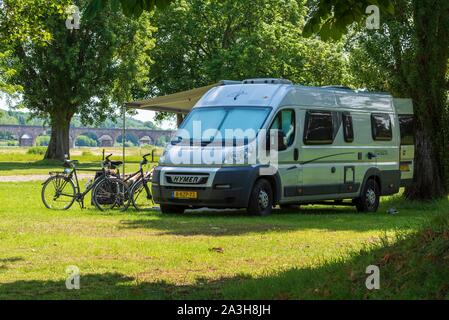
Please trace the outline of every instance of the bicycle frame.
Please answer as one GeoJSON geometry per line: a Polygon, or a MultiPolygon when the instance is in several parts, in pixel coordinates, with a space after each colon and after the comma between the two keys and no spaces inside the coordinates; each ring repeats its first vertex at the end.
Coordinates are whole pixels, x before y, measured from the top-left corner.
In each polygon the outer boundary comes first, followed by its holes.
{"type": "MultiPolygon", "coordinates": [[[[76,167],[72,167],[69,173],[64,172],[67,178],[73,181],[75,186],[75,200],[80,204],[81,208],[84,208],[84,200],[85,196],[103,179],[98,178],[93,180],[92,184],[89,185],[85,190],[86,191],[81,192],[81,188],[78,176],[78,171],[83,172],[94,172],[96,173],[101,171],[102,172],[102,176],[103,178],[107,176],[107,172],[105,168],[100,169],[102,170],[94,169],[77,169],[76,167]]],[[[61,174],[61,172],[52,172],[56,174],[61,174]]]]}
{"type": "MultiPolygon", "coordinates": [[[[143,156],[143,160],[141,161],[139,166],[139,170],[132,174],[127,177],[124,180],[125,183],[132,179],[134,177],[140,174],[140,178],[135,181],[134,181],[130,187],[130,190],[132,190],[134,186],[135,185],[141,181],[145,181],[145,173],[143,169],[143,166],[148,163],[146,157],[150,155],[151,154],[148,154],[143,156]]],[[[151,191],[148,186],[147,183],[143,183],[147,196],[150,200],[152,198],[151,191]]]]}

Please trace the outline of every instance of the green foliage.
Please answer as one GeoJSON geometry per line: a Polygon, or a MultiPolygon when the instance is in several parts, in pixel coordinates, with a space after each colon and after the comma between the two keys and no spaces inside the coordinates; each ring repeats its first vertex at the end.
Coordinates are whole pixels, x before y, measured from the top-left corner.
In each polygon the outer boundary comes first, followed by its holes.
{"type": "Polygon", "coordinates": [[[382,27],[378,30],[367,30],[360,28],[351,35],[348,42],[348,50],[350,53],[350,60],[351,72],[354,76],[353,80],[357,87],[366,88],[373,90],[390,92],[397,97],[410,97],[411,93],[409,84],[414,62],[414,56],[416,52],[416,41],[414,34],[414,27],[412,2],[408,0],[401,0],[395,2],[396,10],[394,15],[384,15],[382,21],[382,27]]]}
{"type": "Polygon", "coordinates": [[[5,147],[12,147],[19,146],[19,141],[15,140],[0,140],[0,146],[5,147]]]}
{"type": "Polygon", "coordinates": [[[0,140],[10,140],[14,139],[13,134],[9,132],[5,131],[0,131],[0,140]]]}
{"type": "Polygon", "coordinates": [[[34,155],[44,155],[46,152],[46,147],[36,146],[35,147],[31,147],[27,150],[27,154],[34,155]]]}
{"type": "Polygon", "coordinates": [[[376,5],[379,7],[381,15],[388,14],[392,14],[394,11],[393,1],[389,0],[319,0],[313,8],[308,21],[304,28],[304,36],[308,37],[314,34],[319,34],[323,40],[327,40],[332,39],[337,40],[341,38],[347,31],[348,26],[355,22],[359,22],[366,18],[366,8],[371,5],[376,5]]]}
{"type": "Polygon", "coordinates": [[[100,0],[91,0],[86,10],[86,15],[93,16],[102,11],[106,9],[118,10],[120,8],[126,16],[137,18],[141,16],[144,11],[152,11],[156,8],[165,8],[172,0],[112,0],[108,1],[100,0]]]}
{"type": "Polygon", "coordinates": [[[85,147],[96,147],[97,145],[97,141],[89,137],[84,135],[81,135],[77,137],[76,142],[75,141],[76,146],[85,147]]]}
{"type": "Polygon", "coordinates": [[[62,13],[65,6],[72,1],[66,0],[2,0],[0,3],[0,93],[14,94],[23,89],[20,85],[10,83],[11,79],[17,71],[12,63],[12,51],[17,42],[30,41],[44,45],[53,38],[51,33],[42,21],[41,17],[46,14],[51,14],[62,13]]]}
{"type": "MultiPolygon", "coordinates": [[[[241,79],[257,77],[267,77],[286,78],[300,84],[309,85],[350,84],[347,69],[347,63],[341,43],[331,44],[315,39],[304,38],[301,34],[306,14],[305,1],[289,0],[261,0],[249,1],[229,0],[225,1],[213,0],[176,0],[167,9],[155,12],[154,21],[159,30],[154,34],[157,40],[156,46],[151,52],[151,59],[156,62],[150,69],[148,85],[150,89],[146,95],[162,95],[206,85],[225,79],[241,79]]],[[[158,114],[159,119],[164,118],[165,114],[158,114]]]]}
{"type": "MultiPolygon", "coordinates": [[[[43,19],[53,36],[52,42],[44,47],[38,44],[22,42],[14,51],[15,57],[19,60],[20,70],[14,78],[15,83],[24,86],[23,99],[24,105],[37,114],[47,116],[52,116],[54,121],[61,121],[65,116],[70,118],[76,113],[80,113],[82,122],[91,123],[104,120],[107,113],[113,113],[115,109],[110,100],[112,87],[120,64],[116,55],[118,48],[127,44],[132,38],[137,26],[137,22],[133,22],[118,14],[104,12],[91,20],[83,19],[81,29],[72,31],[65,28],[65,16],[46,14],[43,19]]],[[[82,6],[85,1],[76,1],[75,5],[82,6]]]]}
{"type": "Polygon", "coordinates": [[[50,136],[38,136],[36,139],[36,146],[48,146],[48,145],[50,141],[50,136]]]}
{"type": "Polygon", "coordinates": [[[10,114],[10,112],[2,110],[0,110],[0,124],[9,125],[11,125],[20,124],[18,119],[10,114]]]}
{"type": "Polygon", "coordinates": [[[391,91],[395,96],[412,98],[414,103],[416,142],[414,184],[407,189],[406,196],[411,199],[431,199],[446,196],[449,189],[449,117],[448,99],[449,77],[449,2],[445,0],[428,1],[423,0],[360,1],[325,0],[319,0],[305,28],[305,34],[319,33],[323,38],[337,38],[345,32],[348,25],[361,20],[363,16],[362,8],[370,4],[378,4],[381,8],[382,25],[380,29],[371,31],[361,28],[355,36],[350,37],[351,59],[351,68],[355,76],[354,82],[369,89],[391,91]]]}
{"type": "MultiPolygon", "coordinates": [[[[141,52],[133,48],[136,34],[140,35],[141,39],[148,38],[151,34],[148,23],[141,23],[137,20],[127,19],[122,13],[110,10],[103,10],[93,17],[83,16],[79,30],[68,30],[65,26],[66,17],[63,11],[59,13],[49,10],[41,15],[40,20],[52,36],[45,46],[38,42],[28,41],[19,41],[14,47],[12,61],[17,72],[11,78],[11,84],[23,87],[23,104],[36,115],[48,119],[55,132],[55,141],[51,140],[48,156],[60,158],[68,151],[68,129],[71,118],[78,113],[82,124],[102,123],[108,116],[115,117],[117,113],[117,106],[130,99],[133,88],[139,83],[135,80],[139,69],[135,64],[146,60],[138,57],[141,52]]],[[[79,0],[72,3],[82,8],[87,4],[87,0],[79,0]]]]}
{"type": "MultiPolygon", "coordinates": [[[[133,134],[127,133],[125,136],[125,146],[129,147],[131,146],[135,146],[139,145],[139,139],[135,136],[133,134]]],[[[122,141],[122,135],[119,135],[116,140],[117,143],[121,145],[122,141]]]]}
{"type": "Polygon", "coordinates": [[[169,137],[165,136],[160,136],[156,141],[156,145],[158,146],[165,147],[169,141],[169,137]]]}

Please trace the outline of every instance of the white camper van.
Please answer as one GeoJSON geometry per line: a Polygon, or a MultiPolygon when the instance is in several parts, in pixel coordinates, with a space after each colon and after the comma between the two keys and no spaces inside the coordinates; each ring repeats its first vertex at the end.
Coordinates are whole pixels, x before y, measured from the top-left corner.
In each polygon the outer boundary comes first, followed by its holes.
{"type": "Polygon", "coordinates": [[[282,79],[251,79],[240,82],[226,82],[209,90],[196,104],[187,116],[161,158],[153,174],[152,192],[163,213],[182,213],[185,209],[202,207],[217,208],[246,208],[250,214],[269,215],[276,204],[282,206],[319,203],[354,205],[360,212],[374,212],[378,209],[380,196],[396,194],[401,186],[411,182],[413,177],[413,109],[410,99],[394,99],[388,94],[357,91],[342,87],[309,87],[297,85],[282,79]]]}

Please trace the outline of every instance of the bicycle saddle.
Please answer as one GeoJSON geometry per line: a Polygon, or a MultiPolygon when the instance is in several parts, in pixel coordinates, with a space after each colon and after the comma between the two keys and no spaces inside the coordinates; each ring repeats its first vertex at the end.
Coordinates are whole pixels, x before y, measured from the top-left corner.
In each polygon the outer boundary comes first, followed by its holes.
{"type": "Polygon", "coordinates": [[[112,166],[119,166],[123,164],[123,162],[121,161],[112,161],[110,162],[112,166]]]}
{"type": "Polygon", "coordinates": [[[65,161],[64,159],[64,163],[63,166],[66,167],[70,167],[74,164],[79,164],[79,161],[77,160],[72,160],[66,159],[65,161]]]}

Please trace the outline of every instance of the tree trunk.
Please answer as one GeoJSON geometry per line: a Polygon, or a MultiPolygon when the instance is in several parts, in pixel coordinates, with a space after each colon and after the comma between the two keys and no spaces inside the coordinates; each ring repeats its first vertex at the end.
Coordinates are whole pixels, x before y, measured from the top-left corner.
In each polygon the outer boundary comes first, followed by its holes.
{"type": "Polygon", "coordinates": [[[446,194],[445,185],[443,177],[443,170],[438,152],[434,147],[431,135],[423,128],[415,131],[415,153],[414,182],[412,186],[406,188],[404,195],[408,200],[430,200],[447,195],[446,194]]]}
{"type": "Polygon", "coordinates": [[[180,113],[178,113],[176,114],[177,118],[177,125],[178,129],[179,127],[183,121],[184,119],[184,115],[180,113]]]}
{"type": "Polygon", "coordinates": [[[413,0],[416,46],[415,59],[413,67],[413,71],[410,75],[411,83],[411,96],[413,97],[416,121],[415,156],[415,170],[414,185],[406,189],[405,195],[408,199],[421,200],[429,200],[447,196],[448,162],[448,127],[447,92],[445,87],[449,52],[449,2],[445,0],[430,1],[426,0],[413,0]]]}
{"type": "Polygon", "coordinates": [[[52,115],[51,126],[51,135],[50,140],[44,159],[59,160],[64,160],[65,156],[70,157],[70,134],[69,136],[71,116],[57,115],[52,115]]]}

